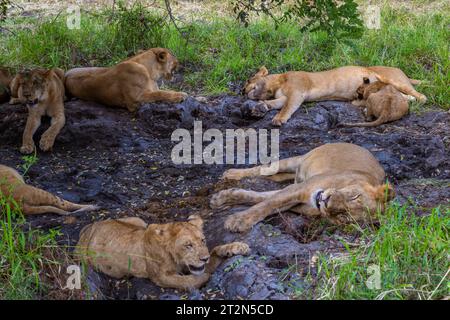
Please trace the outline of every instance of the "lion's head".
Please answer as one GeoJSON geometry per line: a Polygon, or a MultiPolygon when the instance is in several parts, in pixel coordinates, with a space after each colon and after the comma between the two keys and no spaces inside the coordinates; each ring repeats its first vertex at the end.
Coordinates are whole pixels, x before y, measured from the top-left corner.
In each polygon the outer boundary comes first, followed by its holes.
{"type": "Polygon", "coordinates": [[[150,50],[152,51],[156,58],[157,64],[153,66],[154,70],[162,77],[169,81],[173,80],[174,75],[178,67],[178,59],[173,55],[171,51],[165,48],[154,48],[150,50]]]}
{"type": "Polygon", "coordinates": [[[45,101],[48,97],[48,88],[49,84],[52,80],[53,70],[48,70],[38,68],[40,69],[35,69],[22,71],[18,73],[14,79],[15,84],[18,88],[18,97],[23,100],[24,103],[32,105],[36,104],[41,101],[45,101]]]}
{"type": "Polygon", "coordinates": [[[369,184],[356,183],[340,189],[336,189],[316,190],[311,196],[311,204],[321,212],[321,214],[333,223],[338,224],[356,222],[366,222],[372,220],[373,216],[379,211],[383,212],[385,208],[385,204],[394,198],[395,192],[391,185],[387,184],[376,187],[374,187],[369,184]]]}
{"type": "Polygon", "coordinates": [[[262,66],[258,72],[245,83],[243,93],[247,95],[249,99],[256,100],[267,100],[273,98],[275,95],[275,90],[271,87],[270,82],[268,78],[269,72],[266,67],[262,66]]]}
{"type": "Polygon", "coordinates": [[[371,83],[369,78],[365,77],[363,79],[363,84],[360,85],[357,89],[357,96],[359,100],[366,99],[368,98],[370,94],[375,93],[382,89],[386,84],[380,81],[376,81],[371,83]]]}
{"type": "Polygon", "coordinates": [[[205,237],[203,233],[203,221],[198,215],[194,215],[189,218],[187,222],[178,222],[161,225],[150,225],[146,233],[146,241],[154,241],[156,237],[159,242],[164,244],[164,246],[169,253],[172,259],[175,263],[178,270],[185,273],[189,273],[195,275],[200,275],[204,273],[206,264],[209,260],[210,256],[206,243],[205,237]]]}

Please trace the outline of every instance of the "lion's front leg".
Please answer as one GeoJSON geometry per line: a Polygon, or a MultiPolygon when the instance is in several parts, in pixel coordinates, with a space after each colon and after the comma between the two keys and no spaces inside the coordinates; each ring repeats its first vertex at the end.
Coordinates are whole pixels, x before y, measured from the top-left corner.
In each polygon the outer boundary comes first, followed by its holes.
{"type": "Polygon", "coordinates": [[[209,272],[201,275],[188,275],[170,274],[162,273],[157,276],[159,277],[151,280],[161,287],[172,288],[186,290],[197,288],[199,288],[205,284],[209,280],[210,276],[209,272]]]}
{"type": "Polygon", "coordinates": [[[232,189],[223,190],[213,195],[210,202],[210,207],[214,209],[224,209],[231,206],[236,205],[242,204],[253,205],[263,201],[279,192],[281,190],[277,190],[265,192],[259,192],[248,190],[234,188],[232,189]]]}
{"type": "Polygon", "coordinates": [[[225,222],[225,228],[230,231],[235,232],[244,232],[252,228],[257,223],[263,220],[267,217],[273,214],[289,210],[291,208],[301,203],[306,203],[309,199],[309,195],[305,191],[304,184],[295,184],[287,187],[281,191],[261,202],[244,211],[232,215],[227,218],[225,222]]]}
{"type": "Polygon", "coordinates": [[[304,99],[303,95],[301,93],[295,92],[290,95],[287,99],[287,101],[278,114],[273,118],[272,123],[272,124],[276,126],[280,126],[286,123],[290,118],[298,109],[301,105],[303,103],[304,99]]]}
{"type": "Polygon", "coordinates": [[[156,91],[147,91],[142,94],[140,98],[140,102],[142,103],[163,102],[167,102],[176,103],[184,101],[188,96],[187,94],[183,92],[179,92],[168,90],[158,90],[156,91]]]}
{"type": "Polygon", "coordinates": [[[40,143],[40,149],[44,151],[49,151],[53,146],[56,138],[59,133],[64,126],[65,124],[65,117],[64,112],[61,113],[53,117],[52,118],[51,122],[51,126],[45,131],[41,138],[40,143]]]}
{"type": "Polygon", "coordinates": [[[206,268],[206,272],[212,274],[217,268],[224,260],[224,259],[229,258],[236,255],[248,255],[250,251],[249,247],[246,243],[240,242],[235,242],[227,244],[216,246],[211,252],[211,257],[209,262],[206,268]]]}
{"type": "Polygon", "coordinates": [[[268,106],[269,110],[275,110],[283,108],[287,101],[288,100],[286,96],[282,96],[278,98],[271,100],[265,100],[264,103],[268,106]]]}
{"type": "Polygon", "coordinates": [[[24,154],[28,154],[32,153],[35,149],[35,145],[33,139],[34,134],[39,127],[41,123],[41,114],[30,109],[26,124],[25,129],[23,134],[22,145],[20,149],[20,152],[24,154]]]}

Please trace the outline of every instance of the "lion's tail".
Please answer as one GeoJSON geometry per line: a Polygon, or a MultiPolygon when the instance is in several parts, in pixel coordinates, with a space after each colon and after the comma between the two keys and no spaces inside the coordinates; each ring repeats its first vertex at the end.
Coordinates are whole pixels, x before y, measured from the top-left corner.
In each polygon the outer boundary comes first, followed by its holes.
{"type": "MultiPolygon", "coordinates": [[[[41,211],[45,209],[49,212],[61,214],[77,213],[91,211],[99,209],[99,207],[95,205],[83,205],[74,203],[60,198],[44,190],[27,185],[24,186],[26,189],[22,191],[24,205],[24,211],[26,211],[25,207],[34,212],[29,213],[44,213],[41,211]]],[[[26,214],[28,212],[23,212],[26,214]]]]}
{"type": "Polygon", "coordinates": [[[386,122],[384,118],[385,117],[380,116],[380,117],[375,120],[376,121],[368,122],[364,122],[350,123],[346,123],[340,124],[344,127],[373,127],[378,126],[386,122]]]}

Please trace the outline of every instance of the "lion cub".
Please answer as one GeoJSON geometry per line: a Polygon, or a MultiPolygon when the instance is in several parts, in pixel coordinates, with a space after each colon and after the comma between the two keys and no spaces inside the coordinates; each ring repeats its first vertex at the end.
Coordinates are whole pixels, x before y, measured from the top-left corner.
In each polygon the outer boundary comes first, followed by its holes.
{"type": "Polygon", "coordinates": [[[41,117],[46,115],[52,118],[50,128],[42,135],[39,146],[42,151],[49,151],[53,147],[55,139],[65,124],[64,103],[65,90],[64,89],[64,73],[62,69],[55,68],[50,70],[42,69],[38,69],[23,71],[17,74],[11,82],[11,97],[10,104],[16,104],[21,103],[27,105],[29,112],[25,129],[23,135],[22,147],[20,149],[21,153],[28,154],[32,153],[35,149],[35,145],[33,139],[34,134],[41,124],[41,117]]]}
{"type": "Polygon", "coordinates": [[[400,119],[409,112],[409,107],[408,96],[403,94],[391,85],[378,81],[371,83],[368,78],[364,78],[364,82],[357,90],[359,100],[354,101],[354,105],[360,106],[364,107],[366,121],[370,121],[371,122],[353,123],[344,123],[343,126],[349,127],[353,127],[357,126],[362,127],[372,127],[400,119]]]}
{"type": "Polygon", "coordinates": [[[208,250],[203,232],[203,220],[195,215],[188,218],[188,222],[178,222],[163,224],[153,224],[147,225],[143,220],[134,217],[96,222],[85,227],[81,230],[80,237],[76,250],[77,256],[111,277],[120,278],[127,276],[132,276],[149,279],[159,286],[181,289],[199,288],[209,280],[210,276],[219,265],[224,258],[236,255],[246,255],[250,252],[248,245],[240,242],[235,242],[215,247],[210,254],[208,250]]]}
{"type": "Polygon", "coordinates": [[[96,210],[99,207],[92,205],[82,205],[69,202],[51,194],[45,191],[26,184],[20,174],[15,170],[9,167],[0,164],[0,194],[8,198],[11,197],[19,206],[23,213],[23,214],[28,215],[50,213],[54,213],[62,215],[67,215],[71,213],[96,210]]]}

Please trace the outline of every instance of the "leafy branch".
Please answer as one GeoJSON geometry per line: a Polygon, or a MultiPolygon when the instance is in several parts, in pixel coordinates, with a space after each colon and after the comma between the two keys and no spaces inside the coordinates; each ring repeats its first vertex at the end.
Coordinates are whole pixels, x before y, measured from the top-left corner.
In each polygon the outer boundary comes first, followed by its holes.
{"type": "Polygon", "coordinates": [[[273,19],[277,27],[281,23],[286,21],[299,22],[301,31],[324,31],[331,37],[338,40],[344,38],[357,38],[361,36],[363,31],[363,22],[358,11],[358,7],[354,0],[294,0],[290,1],[286,0],[233,0],[233,10],[236,15],[238,20],[246,26],[250,24],[250,14],[265,15],[273,19]]]}

